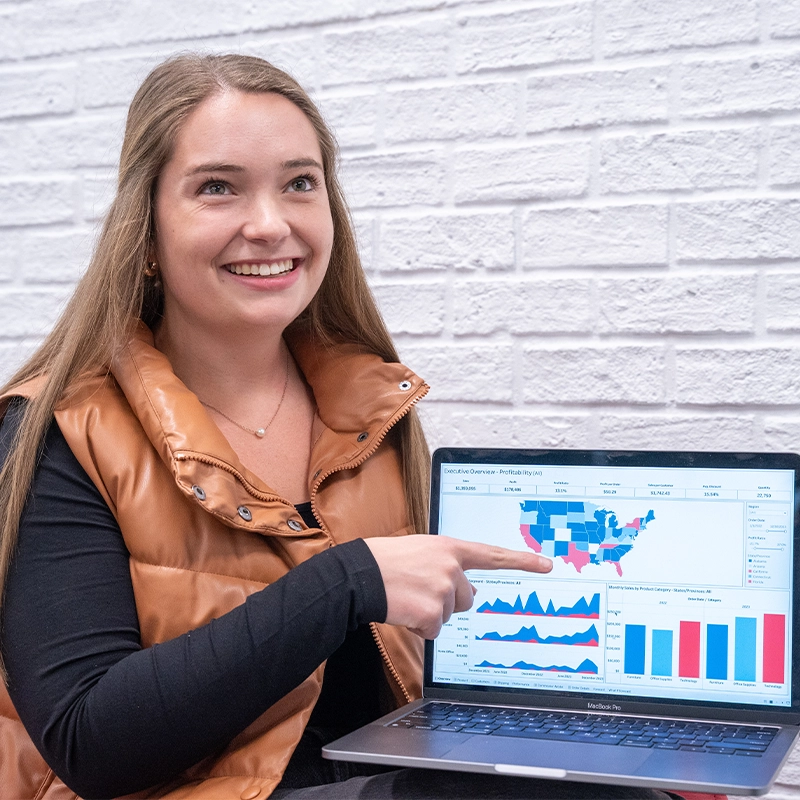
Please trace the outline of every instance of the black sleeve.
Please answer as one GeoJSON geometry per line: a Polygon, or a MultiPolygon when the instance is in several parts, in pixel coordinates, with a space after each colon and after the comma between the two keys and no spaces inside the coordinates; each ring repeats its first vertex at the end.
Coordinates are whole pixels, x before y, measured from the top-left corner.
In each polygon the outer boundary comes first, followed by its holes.
{"type": "MultiPolygon", "coordinates": [[[[161,783],[222,748],[259,715],[308,676],[359,624],[386,619],[386,599],[378,566],[362,539],[332,548],[308,560],[234,610],[204,626],[163,644],[142,649],[128,562],[130,558],[115,519],[54,423],[47,434],[44,452],[20,526],[19,543],[8,579],[2,619],[2,650],[8,672],[10,696],[26,728],[51,768],[69,787],[83,797],[106,797],[130,793],[161,783]]],[[[13,417],[0,430],[0,454],[4,455],[15,427],[13,417]]]]}

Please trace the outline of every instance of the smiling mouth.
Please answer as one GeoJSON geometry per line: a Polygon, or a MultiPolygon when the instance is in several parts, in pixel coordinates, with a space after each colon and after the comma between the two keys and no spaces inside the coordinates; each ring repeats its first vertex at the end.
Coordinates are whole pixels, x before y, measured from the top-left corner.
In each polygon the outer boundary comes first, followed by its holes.
{"type": "Polygon", "coordinates": [[[227,264],[224,268],[232,274],[241,275],[269,276],[283,274],[292,271],[295,265],[293,259],[286,259],[270,263],[264,262],[253,262],[247,263],[227,264]]]}

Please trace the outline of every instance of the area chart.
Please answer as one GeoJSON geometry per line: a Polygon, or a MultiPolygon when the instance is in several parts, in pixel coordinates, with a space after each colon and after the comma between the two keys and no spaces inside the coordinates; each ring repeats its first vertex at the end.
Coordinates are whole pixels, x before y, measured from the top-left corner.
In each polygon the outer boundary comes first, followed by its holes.
{"type": "Polygon", "coordinates": [[[583,596],[571,606],[560,606],[556,608],[551,599],[544,608],[535,591],[529,595],[524,604],[519,594],[513,604],[498,598],[492,602],[485,602],[477,608],[477,613],[516,615],[544,617],[586,619],[599,619],[600,613],[600,593],[595,593],[589,601],[583,596]]]}
{"type": "Polygon", "coordinates": [[[483,641],[512,642],[543,644],[555,644],[579,646],[599,646],[599,634],[593,623],[586,631],[556,636],[552,635],[546,636],[540,635],[535,626],[525,627],[514,633],[503,635],[495,631],[488,632],[480,636],[475,636],[476,640],[483,641]]]}
{"type": "Polygon", "coordinates": [[[544,672],[559,672],[577,674],[588,674],[595,675],[599,674],[598,667],[593,661],[586,659],[574,668],[564,665],[560,665],[540,666],[535,664],[531,664],[523,661],[519,661],[512,665],[495,664],[485,661],[475,666],[480,668],[511,669],[544,672]]]}

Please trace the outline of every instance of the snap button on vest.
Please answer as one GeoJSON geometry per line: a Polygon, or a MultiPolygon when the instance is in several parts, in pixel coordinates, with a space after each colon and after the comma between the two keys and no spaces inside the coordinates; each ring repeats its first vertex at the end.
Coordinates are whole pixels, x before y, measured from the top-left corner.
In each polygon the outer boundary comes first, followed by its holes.
{"type": "Polygon", "coordinates": [[[251,786],[241,792],[240,796],[241,800],[255,800],[261,793],[261,788],[257,786],[251,786]]]}
{"type": "Polygon", "coordinates": [[[411,389],[412,388],[412,384],[409,380],[404,380],[398,384],[398,388],[402,391],[407,391],[411,389]]]}
{"type": "Polygon", "coordinates": [[[366,432],[362,432],[362,433],[358,435],[357,440],[359,443],[365,441],[368,437],[369,434],[366,432]]]}
{"type": "Polygon", "coordinates": [[[294,531],[301,531],[302,527],[301,523],[294,519],[290,519],[287,524],[290,529],[294,531]]]}
{"type": "Polygon", "coordinates": [[[192,485],[192,491],[197,499],[200,501],[204,501],[206,498],[206,492],[198,485],[192,485]]]}
{"type": "MultiPolygon", "coordinates": [[[[243,505],[238,507],[237,512],[240,517],[245,521],[252,521],[252,514],[250,509],[243,505]]],[[[255,795],[252,796],[255,797],[255,795]]]]}

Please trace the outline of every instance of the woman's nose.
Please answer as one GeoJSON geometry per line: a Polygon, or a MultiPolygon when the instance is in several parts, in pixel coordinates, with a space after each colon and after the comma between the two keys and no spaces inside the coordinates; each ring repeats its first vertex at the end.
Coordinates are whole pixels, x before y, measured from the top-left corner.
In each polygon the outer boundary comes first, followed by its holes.
{"type": "Polygon", "coordinates": [[[274,198],[267,196],[260,196],[253,199],[253,202],[249,204],[247,218],[244,223],[242,231],[247,238],[272,242],[280,241],[291,233],[291,228],[280,202],[274,198]]]}

